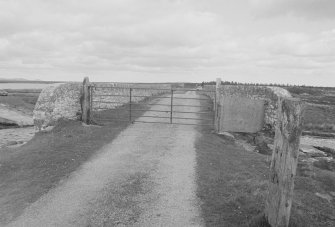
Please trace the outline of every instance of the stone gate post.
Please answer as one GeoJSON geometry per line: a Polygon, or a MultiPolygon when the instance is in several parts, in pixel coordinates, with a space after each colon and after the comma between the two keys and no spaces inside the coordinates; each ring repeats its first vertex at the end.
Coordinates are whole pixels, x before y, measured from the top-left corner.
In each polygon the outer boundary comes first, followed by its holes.
{"type": "Polygon", "coordinates": [[[82,110],[82,121],[87,124],[91,123],[90,122],[90,102],[89,85],[89,78],[87,77],[85,77],[83,83],[82,98],[81,102],[82,110]]]}
{"type": "Polygon", "coordinates": [[[275,128],[275,135],[274,148],[271,161],[270,172],[269,193],[266,201],[265,216],[269,224],[273,227],[287,227],[289,223],[293,195],[294,183],[296,172],[299,151],[300,137],[302,130],[304,108],[304,104],[300,100],[291,98],[289,99],[279,99],[277,116],[277,120],[275,128]]]}
{"type": "Polygon", "coordinates": [[[216,81],[216,88],[214,104],[214,111],[215,117],[214,124],[215,131],[218,133],[220,129],[220,114],[221,116],[220,108],[221,110],[220,100],[221,94],[220,96],[221,82],[221,78],[217,78],[216,81]]]}

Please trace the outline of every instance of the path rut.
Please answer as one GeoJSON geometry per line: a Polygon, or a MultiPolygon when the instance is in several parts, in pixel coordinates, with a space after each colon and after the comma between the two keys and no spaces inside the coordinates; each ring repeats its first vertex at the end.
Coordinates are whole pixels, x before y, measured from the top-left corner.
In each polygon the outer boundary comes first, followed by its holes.
{"type": "MultiPolygon", "coordinates": [[[[196,195],[196,156],[194,146],[196,140],[199,135],[194,126],[141,123],[131,125],[125,130],[113,141],[104,147],[100,154],[87,162],[68,179],[46,194],[26,209],[22,215],[7,226],[141,226],[204,226],[201,214],[199,201],[196,195]]],[[[200,105],[198,100],[180,99],[179,104],[200,105]]],[[[176,94],[177,97],[199,97],[193,92],[188,92],[184,94],[176,94]]],[[[179,111],[195,111],[200,109],[196,107],[179,107],[179,111]]],[[[144,121],[161,121],[161,119],[147,118],[140,118],[144,121]]],[[[169,103],[169,99],[161,99],[156,102],[162,104],[169,103]]],[[[197,114],[187,114],[188,117],[198,118],[197,114]]],[[[163,109],[158,106],[154,106],[150,109],[163,109]]],[[[149,110],[145,115],[154,115],[149,110]]],[[[189,119],[187,123],[196,123],[189,119]]],[[[163,115],[168,113],[154,113],[163,115]]],[[[180,113],[178,116],[183,117],[180,113]]]]}

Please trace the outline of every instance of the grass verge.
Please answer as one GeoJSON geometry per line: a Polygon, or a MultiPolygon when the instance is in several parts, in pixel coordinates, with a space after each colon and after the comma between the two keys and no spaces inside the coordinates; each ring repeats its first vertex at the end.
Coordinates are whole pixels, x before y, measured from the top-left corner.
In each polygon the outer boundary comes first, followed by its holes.
{"type": "MultiPolygon", "coordinates": [[[[105,145],[109,143],[124,129],[131,123],[114,121],[101,127],[93,126],[83,126],[81,122],[60,120],[52,131],[45,133],[37,133],[33,139],[23,146],[19,148],[5,149],[0,150],[1,159],[0,162],[0,195],[0,224],[6,224],[21,214],[26,207],[37,200],[44,194],[64,180],[82,164],[97,154],[100,149],[105,145]]],[[[111,116],[118,114],[127,115],[127,110],[104,111],[104,114],[111,116]]],[[[141,109],[148,109],[146,105],[142,104],[141,109]]]]}

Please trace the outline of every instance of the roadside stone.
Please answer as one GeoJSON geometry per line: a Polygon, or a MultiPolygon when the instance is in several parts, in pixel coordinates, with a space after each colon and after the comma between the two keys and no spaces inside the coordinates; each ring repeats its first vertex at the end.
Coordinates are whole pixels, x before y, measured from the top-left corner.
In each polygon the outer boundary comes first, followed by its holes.
{"type": "Polygon", "coordinates": [[[7,146],[11,146],[16,145],[19,143],[16,141],[10,141],[5,145],[7,146]]]}
{"type": "Polygon", "coordinates": [[[326,200],[330,203],[333,198],[329,195],[327,194],[322,194],[317,192],[316,194],[315,192],[315,195],[321,198],[326,200]]]}
{"type": "Polygon", "coordinates": [[[31,126],[33,125],[33,121],[31,116],[26,115],[18,111],[10,109],[6,106],[5,105],[1,105],[0,108],[0,124],[11,126],[21,126],[19,127],[26,126],[31,126]]]}
{"type": "Polygon", "coordinates": [[[44,128],[43,127],[43,132],[49,132],[55,127],[53,126],[48,126],[44,128]]]}
{"type": "Polygon", "coordinates": [[[221,135],[231,140],[234,140],[235,139],[234,135],[230,134],[232,133],[226,132],[222,132],[218,134],[221,135]]]}
{"type": "Polygon", "coordinates": [[[35,135],[34,131],[34,127],[26,127],[22,128],[14,128],[4,129],[0,130],[0,147],[11,146],[22,145],[26,143],[28,141],[35,135]]]}
{"type": "Polygon", "coordinates": [[[317,159],[317,161],[314,161],[313,164],[315,167],[325,170],[331,171],[335,171],[335,161],[334,159],[324,158],[319,158],[321,159],[317,159]]]}
{"type": "Polygon", "coordinates": [[[33,116],[34,124],[37,130],[40,131],[48,130],[47,127],[51,126],[55,126],[56,122],[61,118],[73,120],[79,120],[78,112],[81,112],[81,108],[80,101],[81,96],[82,84],[80,83],[67,83],[65,84],[54,84],[42,90],[37,102],[35,108],[33,112],[33,116]]]}
{"type": "Polygon", "coordinates": [[[326,153],[317,149],[310,145],[301,144],[300,147],[300,151],[304,153],[309,155],[311,157],[326,157],[327,155],[326,153]]]}
{"type": "Polygon", "coordinates": [[[328,154],[329,155],[334,157],[335,155],[335,149],[333,149],[328,147],[322,146],[324,147],[316,146],[312,146],[315,148],[328,154]]]}
{"type": "Polygon", "coordinates": [[[8,96],[8,92],[4,90],[0,90],[0,96],[8,96]]]}
{"type": "Polygon", "coordinates": [[[266,144],[268,143],[262,142],[260,144],[259,142],[256,146],[256,151],[261,154],[267,155],[271,155],[272,153],[272,149],[266,144]]]}

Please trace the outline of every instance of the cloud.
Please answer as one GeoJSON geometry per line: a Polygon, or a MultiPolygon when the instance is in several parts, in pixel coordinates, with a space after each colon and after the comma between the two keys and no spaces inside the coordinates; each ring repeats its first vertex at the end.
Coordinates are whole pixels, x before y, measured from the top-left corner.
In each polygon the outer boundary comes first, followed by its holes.
{"type": "Polygon", "coordinates": [[[255,15],[261,17],[271,17],[285,15],[289,15],[307,18],[312,19],[335,19],[335,1],[331,0],[269,0],[265,1],[261,0],[249,0],[255,15]]]}
{"type": "Polygon", "coordinates": [[[304,57],[328,57],[335,56],[335,30],[331,30],[329,31],[325,31],[318,34],[311,35],[304,33],[290,33],[278,34],[274,36],[263,37],[259,39],[259,46],[267,49],[269,53],[277,55],[288,55],[304,57]]]}
{"type": "Polygon", "coordinates": [[[319,74],[326,75],[330,78],[335,72],[335,30],[328,30],[330,31],[325,31],[318,34],[294,33],[286,33],[263,37],[259,38],[258,43],[258,48],[263,50],[263,56],[254,63],[259,67],[264,68],[271,68],[275,70],[290,70],[295,73],[300,72],[301,75],[309,75],[313,72],[318,76],[314,78],[318,78],[319,74]]]}
{"type": "Polygon", "coordinates": [[[136,69],[168,71],[174,70],[189,71],[216,61],[211,60],[221,54],[219,50],[227,52],[236,48],[236,43],[230,39],[220,26],[217,15],[209,12],[195,11],[184,6],[182,1],[154,0],[145,1],[140,4],[133,0],[121,1],[101,1],[97,4],[90,1],[43,1],[37,0],[21,3],[14,0],[9,4],[0,3],[7,10],[1,10],[2,24],[2,43],[7,43],[1,45],[2,51],[0,57],[3,61],[22,62],[26,65],[30,62],[39,63],[43,66],[52,67],[80,67],[97,69],[118,69],[131,70],[136,69]],[[16,18],[17,14],[22,16],[16,18]]]}
{"type": "MultiPolygon", "coordinates": [[[[112,74],[121,76],[112,78],[116,80],[132,79],[138,81],[147,81],[188,80],[211,80],[220,74],[225,74],[228,81],[237,79],[251,81],[260,78],[269,78],[270,70],[272,80],[281,79],[275,75],[280,72],[295,72],[303,77],[318,69],[324,68],[323,73],[333,72],[334,42],[334,31],[327,27],[321,33],[319,27],[324,23],[314,22],[313,33],[304,27],[297,31],[289,24],[276,23],[271,17],[261,18],[255,21],[250,15],[250,6],[243,0],[220,1],[190,0],[101,0],[97,1],[85,0],[32,0],[28,1],[16,0],[0,0],[0,73],[4,75],[14,75],[18,77],[34,77],[39,74],[41,79],[55,79],[54,74],[58,79],[67,79],[71,77],[81,78],[84,74],[99,75],[95,78],[108,78],[112,74]]],[[[312,10],[309,15],[308,7],[312,7],[312,0],[300,1],[296,0],[290,1],[255,1],[251,2],[252,10],[260,15],[271,14],[282,15],[287,13],[312,17],[312,10]]],[[[326,1],[320,0],[320,13],[326,1]]],[[[325,14],[330,18],[329,12],[325,8],[325,14]]]]}

